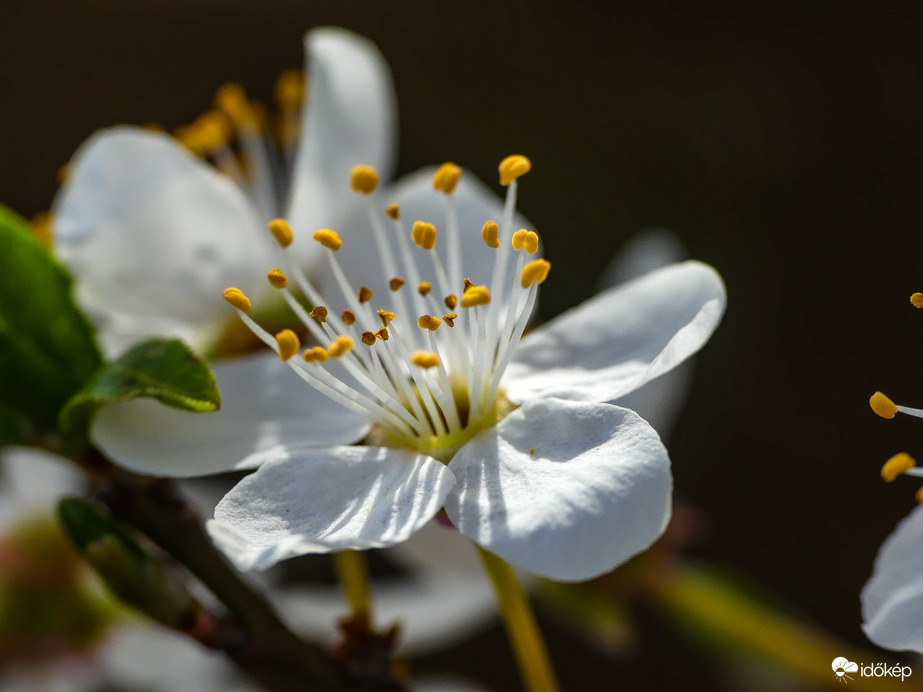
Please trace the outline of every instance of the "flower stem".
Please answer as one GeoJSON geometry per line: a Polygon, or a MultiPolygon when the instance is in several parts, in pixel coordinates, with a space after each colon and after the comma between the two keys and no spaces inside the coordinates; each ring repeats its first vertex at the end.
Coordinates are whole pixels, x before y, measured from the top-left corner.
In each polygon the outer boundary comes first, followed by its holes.
{"type": "Polygon", "coordinates": [[[353,616],[364,616],[371,620],[371,594],[370,581],[365,557],[360,551],[346,550],[334,554],[334,560],[341,587],[352,611],[353,616]]]}
{"type": "Polygon", "coordinates": [[[483,549],[478,549],[487,573],[493,583],[509,640],[514,651],[523,681],[528,692],[558,692],[559,688],[546,646],[536,621],[527,597],[512,567],[499,557],[483,549]]]}

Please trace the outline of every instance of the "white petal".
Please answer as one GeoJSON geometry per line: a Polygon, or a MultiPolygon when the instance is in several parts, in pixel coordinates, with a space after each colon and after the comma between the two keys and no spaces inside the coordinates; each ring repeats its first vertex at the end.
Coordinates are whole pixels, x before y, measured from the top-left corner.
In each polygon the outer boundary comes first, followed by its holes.
{"type": "Polygon", "coordinates": [[[350,175],[352,167],[362,164],[376,167],[382,181],[390,179],[394,169],[397,138],[397,106],[390,72],[382,55],[371,41],[343,29],[321,28],[308,32],[305,39],[308,86],[307,100],[302,116],[301,137],[296,157],[294,178],[288,212],[289,219],[296,231],[296,239],[292,249],[304,258],[316,253],[316,245],[310,238],[317,228],[337,227],[346,208],[358,201],[350,188],[350,175]]]}
{"type": "MultiPolygon", "coordinates": [[[[419,655],[445,649],[480,632],[495,620],[497,607],[492,586],[487,578],[473,543],[456,531],[432,521],[408,540],[387,550],[386,555],[409,570],[407,577],[376,580],[373,584],[373,600],[376,622],[386,625],[396,621],[401,624],[400,649],[405,654],[419,655]]],[[[343,616],[346,607],[339,587],[300,584],[296,587],[276,588],[270,591],[279,611],[295,629],[313,639],[334,640],[336,622],[343,616]]]]}
{"type": "MultiPolygon", "coordinates": [[[[446,237],[446,196],[432,189],[432,177],[437,168],[427,167],[401,179],[393,185],[381,191],[376,198],[376,206],[398,263],[397,269],[405,280],[409,280],[401,263],[392,223],[384,214],[384,208],[393,203],[398,203],[408,243],[421,273],[421,279],[432,283],[435,291],[441,295],[433,269],[432,252],[419,249],[410,239],[411,228],[416,219],[433,223],[437,229],[436,251],[448,272],[448,243],[446,237]]],[[[485,222],[491,219],[501,222],[503,201],[470,172],[464,171],[453,196],[457,210],[460,234],[460,252],[463,275],[479,285],[489,284],[497,251],[489,248],[482,239],[481,230],[485,222]]],[[[393,297],[387,283],[393,276],[387,274],[366,211],[360,208],[354,212],[338,231],[344,242],[336,256],[354,288],[364,285],[373,289],[375,307],[394,308],[393,297]]],[[[325,261],[321,268],[325,293],[340,296],[325,261]]],[[[514,228],[533,228],[524,217],[517,215],[514,220],[514,228]]],[[[516,253],[510,252],[508,256],[508,277],[512,275],[517,261],[516,253]]],[[[414,290],[415,286],[408,286],[401,290],[414,290]]]]}
{"type": "Polygon", "coordinates": [[[158,401],[142,399],[103,406],[92,423],[92,437],[103,451],[122,466],[143,473],[158,476],[185,477],[207,475],[238,469],[254,468],[263,462],[263,453],[280,445],[327,446],[352,442],[363,437],[370,425],[367,420],[334,403],[303,382],[273,354],[260,355],[217,363],[213,367],[222,397],[221,409],[213,413],[193,413],[165,406],[158,401]]]}
{"type": "Polygon", "coordinates": [[[264,569],[284,559],[299,555],[349,549],[364,549],[389,546],[406,540],[438,512],[454,482],[454,476],[443,464],[429,457],[405,451],[374,447],[334,447],[322,450],[306,448],[278,449],[267,455],[267,462],[255,473],[242,480],[218,505],[209,529],[217,543],[241,570],[264,569]]]}
{"type": "Polygon", "coordinates": [[[456,490],[447,499],[445,510],[461,532],[514,565],[543,576],[564,581],[586,580],[610,570],[649,546],[664,530],[670,517],[671,478],[667,453],[653,429],[632,411],[601,403],[548,400],[529,400],[494,428],[480,432],[458,453],[449,466],[457,478],[456,490]]]}
{"type": "Polygon", "coordinates": [[[923,574],[923,507],[919,507],[903,520],[883,544],[875,561],[874,573],[864,588],[861,595],[864,631],[871,640],[880,646],[894,650],[909,650],[923,652],[923,574]]]}
{"type": "Polygon", "coordinates": [[[147,318],[168,328],[174,322],[200,326],[228,315],[220,292],[229,285],[262,287],[263,269],[269,262],[271,246],[240,188],[188,153],[171,137],[130,127],[117,127],[95,133],[75,154],[66,182],[54,203],[55,242],[58,254],[77,277],[78,296],[89,311],[147,318]]]}
{"type": "Polygon", "coordinates": [[[2,481],[3,495],[21,512],[52,513],[58,500],[66,494],[78,494],[83,488],[83,477],[73,464],[65,458],[34,448],[22,447],[5,447],[0,454],[0,475],[2,481]]]}
{"type": "Polygon", "coordinates": [[[558,317],[529,335],[518,348],[504,378],[507,396],[516,403],[532,397],[547,396],[571,400],[611,401],[636,389],[673,368],[701,348],[721,320],[726,300],[724,286],[718,274],[709,266],[691,261],[660,269],[622,286],[607,291],[558,317]]]}
{"type": "Polygon", "coordinates": [[[686,259],[687,255],[678,237],[668,230],[657,228],[643,230],[631,237],[620,249],[618,253],[602,273],[597,285],[599,290],[604,290],[640,277],[654,270],[686,259]]]}

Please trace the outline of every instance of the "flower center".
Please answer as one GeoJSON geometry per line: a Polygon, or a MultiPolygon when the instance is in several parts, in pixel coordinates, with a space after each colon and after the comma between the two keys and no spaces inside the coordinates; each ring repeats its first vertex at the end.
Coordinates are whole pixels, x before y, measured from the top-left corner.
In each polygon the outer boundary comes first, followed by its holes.
{"type": "MultiPolygon", "coordinates": [[[[434,194],[442,193],[446,200],[446,222],[444,235],[430,221],[416,220],[408,234],[397,205],[386,207],[389,229],[370,197],[379,184],[376,170],[360,165],[352,170],[352,189],[364,196],[383,276],[389,277],[387,296],[378,296],[366,286],[353,287],[338,259],[339,253],[349,254],[339,234],[330,228],[316,231],[312,238],[322,246],[343,305],[334,308],[294,262],[286,262],[286,270],[274,269],[266,275],[319,345],[306,348],[300,358],[294,358],[301,348],[299,337],[290,328],[271,335],[250,317],[251,303],[238,288],[225,289],[224,298],[237,309],[242,321],[307,383],[340,404],[370,418],[390,445],[411,447],[447,462],[471,436],[493,423],[510,408],[498,388],[535,305],[538,285],[546,279],[551,264],[543,259],[528,259],[539,251],[538,235],[525,229],[513,232],[517,179],[532,167],[524,156],[510,156],[500,164],[500,182],[508,187],[501,224],[489,219],[480,230],[483,241],[495,253],[492,273],[478,284],[466,275],[477,276],[483,267],[462,268],[459,220],[453,194],[463,171],[452,162],[440,166],[432,180],[434,194]],[[288,288],[290,275],[310,305],[306,307],[288,288]],[[447,263],[434,251],[443,238],[447,245],[447,263]],[[515,270],[510,277],[511,251],[517,253],[515,270]],[[411,242],[424,253],[413,254],[411,242]]],[[[291,245],[295,233],[286,221],[278,218],[268,225],[283,251],[291,245]]]]}

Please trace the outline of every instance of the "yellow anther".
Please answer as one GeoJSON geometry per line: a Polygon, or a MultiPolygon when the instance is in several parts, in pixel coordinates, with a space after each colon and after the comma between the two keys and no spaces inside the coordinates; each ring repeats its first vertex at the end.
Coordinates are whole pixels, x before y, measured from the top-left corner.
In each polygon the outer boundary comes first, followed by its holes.
{"type": "Polygon", "coordinates": [[[423,221],[416,221],[412,228],[412,238],[415,244],[419,247],[426,250],[431,250],[435,247],[436,241],[436,229],[434,225],[423,221]]]}
{"type": "Polygon", "coordinates": [[[400,277],[396,277],[389,280],[389,286],[390,290],[395,292],[399,290],[406,282],[400,277]]]}
{"type": "Polygon", "coordinates": [[[320,229],[313,234],[313,239],[328,249],[335,252],[339,250],[342,245],[342,241],[336,231],[328,229],[320,229]]]}
{"type": "Polygon", "coordinates": [[[454,310],[458,304],[458,299],[455,294],[451,294],[444,298],[444,304],[448,310],[454,310]]]}
{"type": "Polygon", "coordinates": [[[528,263],[523,269],[521,276],[521,284],[523,288],[528,288],[534,284],[540,284],[545,281],[550,270],[550,262],[543,259],[539,259],[528,263]]]}
{"type": "Polygon", "coordinates": [[[354,324],[356,320],[355,314],[351,310],[347,309],[342,312],[341,319],[345,325],[350,326],[354,324]]]}
{"type": "Polygon", "coordinates": [[[418,327],[422,329],[426,329],[430,331],[436,331],[441,324],[441,320],[439,318],[429,315],[423,315],[418,320],[418,327]]]}
{"type": "Polygon", "coordinates": [[[218,89],[215,95],[214,102],[215,106],[229,118],[239,127],[252,127],[256,125],[257,117],[250,103],[242,86],[237,83],[227,83],[218,89]]]}
{"type": "Polygon", "coordinates": [[[383,327],[375,332],[375,336],[379,339],[386,341],[389,339],[389,333],[386,327],[383,327]]]}
{"type": "Polygon", "coordinates": [[[53,243],[53,224],[51,212],[46,211],[42,211],[33,216],[30,222],[30,227],[33,234],[41,243],[47,247],[51,247],[53,243]]]}
{"type": "Polygon", "coordinates": [[[441,362],[438,356],[434,353],[420,351],[416,351],[411,354],[410,359],[411,363],[425,369],[427,369],[438,366],[441,362]]]}
{"type": "Polygon", "coordinates": [[[226,116],[218,111],[208,111],[200,116],[193,124],[193,128],[197,131],[197,135],[201,148],[207,153],[211,153],[227,142],[230,135],[230,124],[226,116]]]}
{"type": "Polygon", "coordinates": [[[524,248],[528,254],[535,254],[538,250],[538,237],[536,233],[525,229],[521,229],[514,233],[512,239],[512,247],[516,252],[524,248]]]}
{"type": "Polygon", "coordinates": [[[377,311],[377,314],[382,323],[386,327],[392,321],[396,318],[396,313],[381,309],[377,311]]]}
{"type": "Polygon", "coordinates": [[[141,125],[142,129],[147,131],[156,133],[165,134],[168,132],[166,128],[163,124],[155,122],[148,122],[141,125]]]}
{"type": "Polygon", "coordinates": [[[309,363],[317,361],[320,362],[325,362],[329,356],[328,352],[322,347],[318,346],[311,349],[306,349],[303,354],[303,359],[309,363]]]}
{"type": "Polygon", "coordinates": [[[325,323],[327,319],[328,315],[328,311],[326,307],[318,305],[314,307],[309,313],[311,317],[320,323],[325,323]]]}
{"type": "Polygon", "coordinates": [[[270,284],[275,288],[279,289],[286,288],[288,284],[287,278],[286,277],[282,270],[277,268],[269,271],[267,275],[267,278],[270,284]]]}
{"type": "Polygon", "coordinates": [[[471,308],[477,306],[489,304],[491,299],[489,289],[485,286],[473,286],[462,296],[461,303],[462,308],[471,308]]]}
{"type": "Polygon", "coordinates": [[[369,287],[361,286],[358,291],[358,299],[360,304],[364,304],[368,302],[373,296],[373,292],[369,287]]]}
{"type": "Polygon", "coordinates": [[[279,356],[282,361],[287,361],[297,353],[300,347],[300,342],[296,334],[291,329],[283,329],[275,335],[279,350],[279,356]]]}
{"type": "Polygon", "coordinates": [[[915,307],[919,309],[923,309],[923,293],[917,292],[911,295],[910,300],[911,304],[915,307]]]}
{"type": "Polygon", "coordinates": [[[884,480],[889,483],[895,480],[898,476],[903,474],[915,467],[915,460],[906,453],[902,452],[893,456],[886,461],[881,470],[881,475],[884,480]]]}
{"type": "Polygon", "coordinates": [[[295,109],[299,107],[304,97],[304,88],[305,82],[303,73],[299,70],[295,69],[290,69],[283,72],[278,78],[275,85],[275,98],[282,109],[295,109]]]}
{"type": "Polygon", "coordinates": [[[500,183],[503,186],[507,186],[514,180],[529,172],[531,168],[531,163],[529,159],[521,155],[512,155],[505,158],[499,165],[500,183]]]}
{"type": "Polygon", "coordinates": [[[464,286],[463,287],[463,294],[467,292],[470,288],[474,287],[474,283],[468,278],[465,278],[463,281],[464,286]]]}
{"type": "Polygon", "coordinates": [[[450,327],[454,327],[454,321],[457,317],[457,313],[449,313],[442,316],[442,320],[450,327]]]}
{"type": "Polygon", "coordinates": [[[269,222],[268,227],[274,236],[279,245],[283,248],[287,248],[293,242],[294,236],[293,230],[289,224],[285,219],[278,218],[269,222]]]}
{"type": "Polygon", "coordinates": [[[453,193],[460,179],[462,173],[462,169],[454,163],[448,162],[441,165],[434,175],[432,181],[433,189],[442,192],[448,196],[453,193]]]}
{"type": "Polygon", "coordinates": [[[252,308],[251,302],[247,297],[240,289],[233,287],[229,287],[223,291],[223,297],[229,304],[245,313],[250,313],[252,308]]]}
{"type": "Polygon", "coordinates": [[[371,346],[376,343],[376,337],[374,333],[370,331],[362,332],[361,340],[365,345],[371,346]]]}
{"type": "Polygon", "coordinates": [[[494,249],[499,248],[499,240],[498,236],[499,228],[497,222],[489,219],[484,225],[482,229],[482,237],[487,246],[494,249]]]}
{"type": "Polygon", "coordinates": [[[333,358],[338,358],[344,355],[354,348],[354,342],[349,336],[341,335],[328,347],[328,355],[333,358]]]}
{"type": "Polygon", "coordinates": [[[386,208],[385,212],[388,217],[394,220],[398,220],[400,217],[400,208],[398,204],[391,204],[386,208]]]}
{"type": "Polygon", "coordinates": [[[351,188],[353,192],[360,192],[366,195],[373,193],[377,187],[379,180],[378,174],[375,168],[365,165],[358,165],[353,167],[351,174],[351,188]]]}
{"type": "Polygon", "coordinates": [[[919,504],[923,504],[923,487],[922,487],[916,492],[915,496],[916,502],[919,504]]]}
{"type": "Polygon", "coordinates": [[[892,419],[898,411],[897,407],[892,400],[878,390],[871,396],[869,401],[871,409],[878,415],[883,418],[892,419]]]}
{"type": "Polygon", "coordinates": [[[58,168],[56,172],[56,181],[59,185],[63,185],[69,179],[71,171],[71,167],[69,163],[65,163],[58,168]]]}
{"type": "Polygon", "coordinates": [[[428,282],[423,281],[419,284],[417,289],[420,295],[426,297],[424,296],[428,295],[432,288],[432,285],[428,282]]]}

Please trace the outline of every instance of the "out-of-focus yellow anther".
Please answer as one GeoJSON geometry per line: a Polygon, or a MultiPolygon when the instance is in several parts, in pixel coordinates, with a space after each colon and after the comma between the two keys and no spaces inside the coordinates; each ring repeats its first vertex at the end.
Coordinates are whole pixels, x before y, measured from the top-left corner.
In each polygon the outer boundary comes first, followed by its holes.
{"type": "Polygon", "coordinates": [[[148,122],[141,125],[141,129],[151,132],[163,134],[167,134],[168,130],[163,124],[155,122],[148,122]]]}
{"type": "Polygon", "coordinates": [[[341,319],[345,325],[350,326],[354,324],[356,320],[355,314],[351,310],[347,309],[342,312],[341,319]]]}
{"type": "Polygon", "coordinates": [[[418,327],[422,329],[426,329],[430,331],[436,331],[441,324],[441,320],[439,318],[425,314],[418,319],[418,327]]]}
{"type": "Polygon", "coordinates": [[[417,289],[420,295],[426,297],[424,296],[428,295],[432,288],[432,285],[428,282],[423,281],[419,284],[417,289]]]}
{"type": "Polygon", "coordinates": [[[382,323],[382,325],[386,327],[390,322],[394,320],[396,316],[396,313],[388,311],[381,309],[377,310],[377,314],[382,323]]]}
{"type": "Polygon", "coordinates": [[[318,305],[313,308],[309,313],[311,317],[320,323],[326,323],[328,315],[328,309],[324,306],[318,305]]]}
{"type": "Polygon", "coordinates": [[[499,239],[498,237],[499,227],[496,221],[490,220],[484,224],[482,231],[482,237],[487,246],[494,249],[499,248],[499,239]]]}
{"type": "Polygon", "coordinates": [[[915,460],[906,453],[901,452],[888,459],[882,467],[881,471],[881,475],[884,480],[889,483],[895,480],[898,476],[903,474],[915,467],[915,460]]]}
{"type": "Polygon", "coordinates": [[[512,241],[513,250],[518,251],[524,248],[528,254],[535,254],[538,249],[538,237],[536,233],[525,229],[521,229],[513,234],[512,241]]]}
{"type": "Polygon", "coordinates": [[[387,216],[393,220],[398,220],[400,217],[400,208],[398,204],[391,204],[386,208],[385,212],[387,216]]]}
{"type": "Polygon", "coordinates": [[[379,339],[385,341],[389,340],[389,333],[386,327],[382,327],[375,332],[375,336],[379,339]]]}
{"type": "Polygon", "coordinates": [[[916,492],[915,496],[916,502],[919,504],[923,504],[923,487],[922,487],[916,492]]]}
{"type": "Polygon", "coordinates": [[[460,179],[463,170],[457,165],[451,162],[446,162],[439,167],[433,177],[432,181],[433,189],[442,192],[448,196],[453,193],[460,179]]]}
{"type": "Polygon", "coordinates": [[[342,245],[342,241],[336,231],[329,229],[320,229],[313,234],[313,239],[328,249],[335,252],[339,250],[342,245]]]}
{"type": "Polygon", "coordinates": [[[449,313],[442,316],[442,320],[450,327],[454,327],[454,321],[457,317],[457,313],[449,313]]]}
{"type": "Polygon", "coordinates": [[[361,337],[361,341],[366,345],[371,346],[376,343],[376,338],[374,333],[370,331],[367,331],[362,333],[361,337]]]}
{"type": "Polygon", "coordinates": [[[444,300],[444,304],[448,310],[454,310],[458,304],[458,299],[455,294],[451,294],[446,296],[444,300]]]}
{"type": "Polygon", "coordinates": [[[872,410],[879,416],[883,418],[890,419],[894,418],[898,410],[896,405],[893,401],[880,391],[876,391],[870,398],[869,403],[872,410]]]}
{"type": "Polygon", "coordinates": [[[247,297],[240,289],[233,287],[228,287],[223,292],[223,297],[229,304],[245,313],[250,313],[252,308],[251,302],[247,297]]]}
{"type": "Polygon", "coordinates": [[[503,186],[507,186],[514,180],[531,171],[531,162],[527,157],[520,155],[512,155],[505,158],[499,165],[500,183],[503,186]]]}
{"type": "Polygon", "coordinates": [[[544,259],[540,259],[529,262],[523,269],[521,275],[521,287],[528,288],[534,284],[540,284],[546,280],[551,267],[550,262],[544,259]]]}
{"type": "Polygon", "coordinates": [[[303,100],[305,82],[303,73],[299,70],[295,69],[288,69],[281,73],[277,79],[275,85],[275,94],[276,100],[280,107],[284,109],[294,109],[298,108],[303,100]]]}
{"type": "Polygon", "coordinates": [[[467,292],[470,288],[474,287],[475,284],[468,278],[464,278],[463,283],[464,284],[463,289],[463,294],[467,292]]]}
{"type": "Polygon", "coordinates": [[[282,361],[287,361],[297,353],[300,347],[300,342],[296,334],[291,329],[283,329],[275,335],[279,351],[279,356],[282,361]]]}
{"type": "Polygon", "coordinates": [[[461,303],[462,308],[471,308],[477,306],[489,304],[491,299],[489,289],[485,286],[473,286],[462,296],[461,303]]]}
{"type": "Polygon", "coordinates": [[[257,121],[257,116],[242,86],[237,83],[226,83],[215,92],[214,105],[227,116],[237,127],[246,128],[256,127],[257,121]]]}
{"type": "Polygon", "coordinates": [[[333,358],[338,358],[344,355],[354,348],[354,342],[349,336],[341,335],[328,347],[328,355],[333,358]]]}
{"type": "Polygon", "coordinates": [[[419,247],[426,250],[433,250],[436,243],[436,229],[434,225],[423,221],[416,221],[412,228],[412,238],[415,244],[419,247]]]}
{"type": "Polygon", "coordinates": [[[63,185],[69,178],[71,171],[71,167],[69,163],[65,163],[58,168],[56,172],[56,181],[59,185],[63,185]]]}
{"type": "Polygon", "coordinates": [[[305,350],[303,354],[303,360],[309,363],[317,361],[320,362],[326,362],[329,356],[328,352],[322,347],[318,346],[313,348],[305,350]]]}
{"type": "Polygon", "coordinates": [[[915,307],[919,309],[923,309],[923,293],[917,292],[911,295],[910,300],[911,304],[915,307]]]}
{"type": "Polygon", "coordinates": [[[46,247],[51,247],[53,243],[53,225],[51,212],[43,211],[34,215],[30,221],[30,227],[34,236],[46,247]]]}
{"type": "Polygon", "coordinates": [[[411,363],[425,369],[427,369],[438,366],[441,362],[438,356],[434,353],[420,351],[416,351],[411,354],[410,359],[411,363]]]}
{"type": "Polygon", "coordinates": [[[378,174],[375,168],[367,165],[358,165],[353,167],[351,174],[351,188],[353,192],[359,192],[363,194],[368,195],[374,192],[378,185],[379,179],[378,174]]]}
{"type": "Polygon", "coordinates": [[[281,269],[276,268],[269,271],[267,275],[267,278],[270,284],[275,288],[279,289],[286,288],[288,284],[287,278],[281,269]]]}
{"type": "Polygon", "coordinates": [[[269,222],[268,227],[278,243],[282,248],[286,248],[293,242],[294,234],[290,224],[284,219],[278,218],[269,222]]]}
{"type": "Polygon", "coordinates": [[[373,291],[367,287],[363,286],[359,288],[357,295],[360,304],[364,304],[368,302],[373,296],[373,291]]]}
{"type": "Polygon", "coordinates": [[[396,277],[389,280],[389,286],[390,290],[395,292],[399,290],[406,282],[400,277],[396,277]]]}

